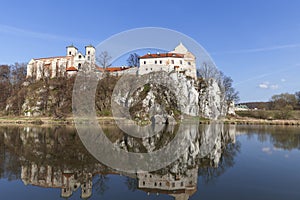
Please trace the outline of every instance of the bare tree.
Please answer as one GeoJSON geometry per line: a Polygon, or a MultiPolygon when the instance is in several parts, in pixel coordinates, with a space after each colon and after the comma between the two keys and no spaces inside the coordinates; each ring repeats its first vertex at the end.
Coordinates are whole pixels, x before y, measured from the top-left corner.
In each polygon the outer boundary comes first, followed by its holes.
{"type": "Polygon", "coordinates": [[[273,95],[271,99],[272,107],[273,109],[278,110],[279,110],[287,106],[291,106],[293,110],[294,109],[297,103],[296,95],[287,93],[283,93],[278,95],[273,95]]]}
{"type": "Polygon", "coordinates": [[[10,67],[7,65],[0,65],[0,111],[4,109],[6,105],[6,101],[10,95],[11,91],[10,76],[10,67]]]}
{"type": "Polygon", "coordinates": [[[300,109],[300,108],[300,91],[296,92],[295,94],[297,101],[297,105],[298,103],[297,108],[300,109]]]}
{"type": "Polygon", "coordinates": [[[11,87],[10,97],[6,100],[10,102],[11,106],[9,113],[12,114],[17,115],[21,115],[22,113],[22,106],[25,100],[26,92],[26,91],[22,86],[26,78],[26,64],[24,63],[14,63],[16,64],[10,66],[11,70],[11,72],[10,81],[12,86],[11,87]]]}
{"type": "Polygon", "coordinates": [[[220,74],[220,79],[221,83],[220,87],[223,87],[225,98],[226,102],[230,104],[232,102],[238,102],[239,100],[238,91],[235,91],[235,90],[232,85],[233,81],[231,77],[224,75],[221,71],[220,74]]]}
{"type": "Polygon", "coordinates": [[[209,81],[207,80],[212,79],[219,80],[220,74],[219,70],[212,64],[211,64],[204,62],[200,68],[200,69],[197,70],[197,76],[200,77],[206,81],[209,81]]]}
{"type": "Polygon", "coordinates": [[[25,81],[26,77],[26,64],[24,63],[15,63],[15,64],[10,66],[11,70],[11,81],[15,89],[16,88],[20,88],[24,81],[25,81]]]}
{"type": "Polygon", "coordinates": [[[128,66],[133,67],[139,67],[139,55],[135,53],[134,53],[130,54],[130,55],[127,60],[127,62],[128,66]]]}
{"type": "Polygon", "coordinates": [[[106,69],[106,68],[111,66],[111,63],[110,62],[112,58],[108,53],[107,51],[102,51],[104,52],[101,52],[97,58],[97,60],[102,68],[106,69]]]}

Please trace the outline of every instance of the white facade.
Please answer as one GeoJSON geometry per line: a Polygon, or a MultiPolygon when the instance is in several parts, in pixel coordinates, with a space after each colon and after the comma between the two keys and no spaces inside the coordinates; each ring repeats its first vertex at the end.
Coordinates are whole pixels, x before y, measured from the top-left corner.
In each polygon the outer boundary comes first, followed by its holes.
{"type": "Polygon", "coordinates": [[[76,74],[79,69],[87,62],[88,63],[95,64],[95,49],[93,46],[89,45],[85,47],[85,55],[78,51],[78,50],[75,46],[71,45],[66,48],[66,56],[48,57],[45,58],[31,59],[27,66],[27,78],[33,78],[39,80],[45,77],[51,78],[63,76],[76,74]]]}
{"type": "Polygon", "coordinates": [[[196,64],[195,60],[196,60],[195,56],[190,52],[187,49],[181,42],[173,51],[166,53],[161,53],[157,52],[156,54],[152,54],[148,53],[148,54],[140,57],[140,63],[139,74],[141,75],[162,70],[167,72],[176,71],[176,72],[186,74],[184,75],[194,78],[195,80],[197,76],[196,73],[196,64]]]}

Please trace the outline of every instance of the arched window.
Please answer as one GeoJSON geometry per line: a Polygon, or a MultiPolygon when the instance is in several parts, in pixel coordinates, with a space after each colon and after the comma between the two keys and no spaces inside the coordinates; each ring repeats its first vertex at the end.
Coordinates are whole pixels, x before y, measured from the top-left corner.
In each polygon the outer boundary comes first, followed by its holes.
{"type": "Polygon", "coordinates": [[[81,67],[81,63],[78,64],[78,69],[82,68],[81,67]]]}

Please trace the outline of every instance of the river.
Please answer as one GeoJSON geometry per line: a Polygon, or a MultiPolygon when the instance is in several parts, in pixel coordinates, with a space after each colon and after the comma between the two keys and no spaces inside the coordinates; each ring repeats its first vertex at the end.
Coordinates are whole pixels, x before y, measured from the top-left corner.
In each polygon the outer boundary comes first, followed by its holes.
{"type": "Polygon", "coordinates": [[[286,199],[293,200],[300,200],[300,127],[294,126],[261,126],[210,124],[211,125],[189,124],[182,130],[175,127],[165,127],[155,135],[145,139],[136,138],[126,135],[114,125],[106,125],[103,129],[107,137],[113,145],[127,152],[140,153],[154,152],[171,142],[179,131],[184,131],[184,135],[190,135],[191,145],[178,159],[170,164],[153,172],[139,171],[135,173],[119,171],[98,161],[87,146],[83,144],[82,139],[73,126],[0,126],[0,199],[44,199],[131,199],[174,199],[181,200],[188,199],[211,200],[215,199],[246,200],[286,199]]]}

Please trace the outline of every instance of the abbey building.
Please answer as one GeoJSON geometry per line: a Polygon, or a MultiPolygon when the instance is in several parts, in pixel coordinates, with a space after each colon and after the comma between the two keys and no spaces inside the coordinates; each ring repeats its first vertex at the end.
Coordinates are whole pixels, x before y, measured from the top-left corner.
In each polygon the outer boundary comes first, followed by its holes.
{"type": "MultiPolygon", "coordinates": [[[[66,47],[66,55],[62,56],[41,58],[31,59],[27,66],[27,78],[32,78],[36,80],[39,80],[45,77],[50,78],[65,76],[71,76],[76,74],[82,67],[91,66],[95,66],[95,72],[100,73],[106,72],[117,76],[124,74],[124,73],[132,71],[130,67],[116,67],[102,68],[96,65],[96,49],[91,45],[86,46],[84,54],[78,51],[78,50],[75,46],[71,45],[71,46],[66,47]],[[89,64],[91,65],[84,65],[89,64]]],[[[170,72],[175,72],[183,74],[194,79],[198,78],[197,77],[196,68],[196,58],[181,42],[174,50],[169,52],[163,53],[158,52],[153,54],[149,52],[148,54],[139,57],[139,63],[138,74],[141,75],[153,72],[163,71],[170,72]]]]}
{"type": "Polygon", "coordinates": [[[87,62],[91,64],[95,64],[95,52],[96,54],[95,48],[91,45],[85,46],[85,54],[79,52],[75,46],[71,45],[71,46],[66,47],[66,55],[64,56],[51,57],[31,59],[27,66],[27,78],[33,78],[39,80],[44,77],[52,78],[61,76],[72,75],[76,74],[81,67],[87,62]]]}

